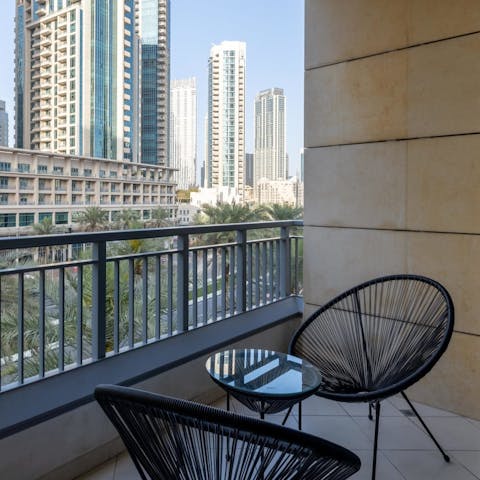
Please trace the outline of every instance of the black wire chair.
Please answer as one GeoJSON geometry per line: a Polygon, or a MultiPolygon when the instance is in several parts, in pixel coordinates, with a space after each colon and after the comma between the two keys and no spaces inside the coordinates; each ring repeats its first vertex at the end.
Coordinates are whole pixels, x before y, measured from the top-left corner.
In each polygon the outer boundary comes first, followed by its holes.
{"type": "Polygon", "coordinates": [[[381,400],[398,393],[402,395],[448,463],[449,458],[442,449],[406,395],[404,390],[428,373],[446,349],[452,335],[454,322],[454,307],[450,295],[444,287],[432,279],[415,275],[395,275],[375,279],[355,287],[338,296],[320,308],[306,320],[295,334],[289,346],[289,352],[306,359],[318,367],[323,376],[322,384],[316,394],[329,399],[345,402],[369,402],[369,418],[372,419],[372,406],[375,410],[375,428],[372,479],[375,479],[381,400]]]}
{"type": "Polygon", "coordinates": [[[280,426],[195,403],[129,388],[102,384],[95,389],[95,397],[119,433],[142,479],[175,480],[218,480],[222,479],[261,480],[302,479],[306,480],[335,479],[346,479],[360,469],[360,461],[356,455],[342,447],[310,435],[280,426]]]}

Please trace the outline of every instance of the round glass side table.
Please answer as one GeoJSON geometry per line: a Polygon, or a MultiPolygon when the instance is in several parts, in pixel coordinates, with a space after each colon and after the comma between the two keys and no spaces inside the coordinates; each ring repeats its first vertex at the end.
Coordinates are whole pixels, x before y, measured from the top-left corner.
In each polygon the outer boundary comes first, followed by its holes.
{"type": "Polygon", "coordinates": [[[284,424],[293,406],[298,403],[299,413],[298,425],[301,431],[301,401],[315,393],[319,386],[322,378],[320,372],[312,364],[295,356],[273,351],[260,349],[233,349],[215,353],[210,356],[206,363],[206,368],[211,378],[227,392],[227,409],[230,409],[230,395],[252,410],[259,413],[263,420],[265,415],[279,412],[288,409],[284,424]]]}

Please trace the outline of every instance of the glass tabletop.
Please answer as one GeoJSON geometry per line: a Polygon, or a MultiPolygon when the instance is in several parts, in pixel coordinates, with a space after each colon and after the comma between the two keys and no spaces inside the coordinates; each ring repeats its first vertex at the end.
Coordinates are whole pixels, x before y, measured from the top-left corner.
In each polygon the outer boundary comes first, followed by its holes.
{"type": "Polygon", "coordinates": [[[321,374],[312,364],[295,356],[273,351],[258,349],[234,349],[216,353],[209,357],[206,363],[206,368],[211,377],[225,389],[255,396],[278,397],[302,396],[309,393],[313,393],[319,386],[321,381],[321,374]]]}

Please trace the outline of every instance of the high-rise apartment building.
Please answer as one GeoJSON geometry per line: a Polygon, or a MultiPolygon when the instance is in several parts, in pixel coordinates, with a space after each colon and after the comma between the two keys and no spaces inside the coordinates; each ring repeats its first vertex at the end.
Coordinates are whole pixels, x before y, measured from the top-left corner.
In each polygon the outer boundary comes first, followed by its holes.
{"type": "Polygon", "coordinates": [[[17,0],[16,23],[16,122],[15,143],[17,147],[162,165],[168,165],[169,133],[169,0],[17,0]]]}
{"type": "Polygon", "coordinates": [[[165,165],[170,165],[169,156],[169,131],[170,125],[169,118],[170,102],[169,98],[170,90],[170,0],[136,0],[136,17],[137,33],[140,39],[141,98],[140,157],[142,163],[165,165]]]}
{"type": "Polygon", "coordinates": [[[197,105],[196,82],[196,78],[190,78],[186,79],[173,80],[171,84],[171,100],[170,117],[171,121],[170,134],[171,149],[170,152],[171,166],[179,170],[176,174],[179,189],[187,189],[196,184],[197,126],[197,105]]]}
{"type": "Polygon", "coordinates": [[[1,100],[0,101],[0,146],[8,146],[8,137],[9,133],[8,126],[8,114],[6,111],[6,106],[5,101],[1,100]]]}
{"type": "Polygon", "coordinates": [[[255,150],[254,183],[256,184],[260,179],[265,178],[271,180],[286,180],[288,171],[286,148],[286,100],[283,89],[279,88],[272,88],[258,93],[255,99],[254,125],[255,137],[255,150]]]}
{"type": "Polygon", "coordinates": [[[135,115],[139,89],[136,69],[135,0],[17,0],[15,73],[16,95],[16,147],[129,161],[136,160],[135,115]]]}
{"type": "Polygon", "coordinates": [[[240,196],[243,197],[244,183],[245,131],[245,78],[246,46],[245,42],[231,41],[225,41],[218,45],[211,47],[208,65],[209,73],[208,116],[207,145],[208,150],[205,165],[205,187],[225,186],[235,188],[240,196]]]}

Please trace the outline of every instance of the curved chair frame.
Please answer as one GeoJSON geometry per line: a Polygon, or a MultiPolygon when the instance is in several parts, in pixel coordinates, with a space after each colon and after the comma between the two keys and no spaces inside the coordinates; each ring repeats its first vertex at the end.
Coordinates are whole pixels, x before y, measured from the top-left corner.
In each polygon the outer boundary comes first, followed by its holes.
{"type": "Polygon", "coordinates": [[[277,425],[199,404],[130,388],[102,384],[95,389],[95,397],[119,433],[140,474],[142,479],[175,480],[232,480],[236,479],[263,480],[295,480],[346,479],[360,469],[360,461],[356,455],[344,448],[322,439],[277,425]]]}
{"type": "MultiPolygon", "coordinates": [[[[372,406],[375,406],[376,417],[372,479],[375,478],[376,459],[380,413],[380,401],[390,396],[401,393],[447,461],[448,457],[441,448],[404,392],[404,390],[416,382],[430,371],[446,349],[452,336],[454,324],[454,305],[448,292],[439,282],[423,276],[403,274],[380,277],[361,284],[339,295],[314,312],[301,326],[294,335],[289,345],[289,353],[307,359],[324,373],[331,368],[332,350],[322,353],[320,342],[316,345],[316,337],[322,336],[322,321],[326,330],[334,325],[335,333],[325,331],[334,346],[334,351],[345,353],[344,365],[349,354],[357,363],[355,367],[357,375],[348,386],[335,389],[334,380],[330,385],[327,378],[315,395],[342,402],[369,402],[369,418],[372,419],[372,406]],[[384,324],[387,320],[395,323],[400,333],[402,327],[410,329],[395,346],[408,346],[407,341],[412,339],[413,328],[418,327],[423,333],[427,330],[432,334],[426,346],[425,358],[421,359],[420,365],[409,351],[408,359],[413,367],[404,375],[392,373],[392,382],[386,382],[387,367],[376,376],[382,378],[382,382],[377,382],[372,373],[372,357],[375,349],[379,349],[379,343],[373,346],[375,336],[366,330],[368,323],[384,324]],[[342,332],[341,327],[335,324],[335,320],[346,322],[348,331],[342,332]],[[409,296],[412,303],[406,303],[405,298],[407,292],[409,296]],[[426,319],[424,323],[418,323],[423,313],[426,319]],[[375,298],[376,289],[379,290],[380,299],[375,298]],[[367,308],[373,306],[372,311],[367,308]]],[[[348,371],[337,372],[339,376],[348,377],[348,371]]],[[[381,333],[388,332],[385,327],[381,333]]]]}

